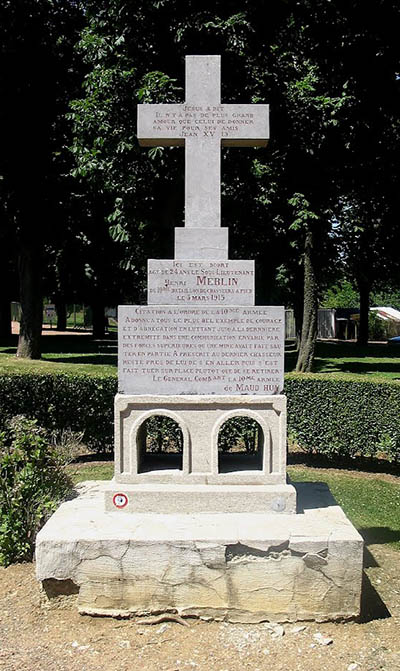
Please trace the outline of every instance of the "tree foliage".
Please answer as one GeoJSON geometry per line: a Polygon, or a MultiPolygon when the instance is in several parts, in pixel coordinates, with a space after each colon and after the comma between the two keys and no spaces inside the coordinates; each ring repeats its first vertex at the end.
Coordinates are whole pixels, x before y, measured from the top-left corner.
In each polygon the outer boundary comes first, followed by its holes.
{"type": "MultiPolygon", "coordinates": [[[[87,0],[83,8],[72,0],[22,0],[4,3],[1,10],[4,70],[1,86],[9,104],[3,112],[2,128],[8,128],[2,159],[2,205],[9,228],[20,246],[39,260],[51,258],[51,269],[38,279],[53,287],[60,302],[78,291],[101,312],[104,302],[120,299],[144,301],[146,257],[171,257],[173,245],[173,228],[183,221],[183,151],[179,148],[139,148],[136,136],[136,104],[184,101],[184,55],[189,54],[222,54],[222,101],[244,103],[271,103],[271,138],[268,149],[223,148],[222,153],[222,217],[230,229],[232,258],[256,258],[258,302],[285,303],[294,307],[300,331],[304,321],[299,363],[306,348],[305,369],[311,369],[316,303],[326,288],[343,276],[358,286],[363,307],[369,304],[370,290],[384,288],[386,276],[399,278],[398,229],[395,219],[399,204],[399,48],[400,8],[394,0],[310,0],[267,2],[207,0],[200,4],[192,0],[87,0]],[[53,67],[45,80],[42,75],[50,59],[53,67]],[[74,273],[67,272],[73,258],[74,273]]],[[[37,320],[37,304],[29,321],[37,320]]]]}
{"type": "MultiPolygon", "coordinates": [[[[389,210],[393,207],[395,158],[399,137],[395,106],[398,96],[398,50],[395,26],[399,26],[399,9],[394,2],[375,1],[366,6],[359,0],[329,2],[304,0],[297,3],[235,2],[189,3],[116,0],[111,3],[87,3],[88,23],[79,47],[89,69],[84,86],[85,96],[71,104],[75,133],[74,151],[79,175],[111,195],[110,230],[115,239],[123,242],[134,266],[146,250],[146,232],[157,223],[153,249],[162,255],[171,243],[171,228],[182,220],[182,154],[179,149],[154,148],[147,152],[138,148],[135,138],[135,104],[139,102],[174,102],[183,99],[183,60],[186,53],[223,53],[222,96],[225,101],[271,103],[271,141],[268,151],[240,150],[240,161],[235,148],[223,150],[223,217],[230,224],[234,255],[257,258],[262,285],[258,296],[264,300],[287,298],[295,305],[302,306],[304,289],[298,286],[307,241],[312,237],[315,250],[312,272],[320,290],[335,277],[339,245],[349,268],[351,264],[348,240],[359,232],[360,216],[364,221],[363,231],[373,227],[371,209],[365,207],[365,195],[372,186],[380,204],[389,210]],[[307,202],[312,221],[296,203],[307,202]],[[262,20],[268,8],[268,24],[262,20]]],[[[367,251],[377,250],[368,235],[367,251]]],[[[362,261],[359,257],[354,264],[360,276],[362,261]]],[[[387,235],[382,221],[382,236],[387,235]]]]}
{"type": "Polygon", "coordinates": [[[58,0],[20,0],[13,2],[6,0],[0,7],[1,78],[0,87],[3,103],[1,109],[0,201],[8,242],[18,260],[18,266],[22,314],[18,356],[40,358],[40,335],[42,323],[42,269],[46,266],[48,248],[63,245],[68,237],[71,181],[67,176],[71,162],[64,151],[69,131],[65,116],[68,99],[77,83],[77,63],[73,48],[82,24],[82,14],[78,3],[58,0]]]}

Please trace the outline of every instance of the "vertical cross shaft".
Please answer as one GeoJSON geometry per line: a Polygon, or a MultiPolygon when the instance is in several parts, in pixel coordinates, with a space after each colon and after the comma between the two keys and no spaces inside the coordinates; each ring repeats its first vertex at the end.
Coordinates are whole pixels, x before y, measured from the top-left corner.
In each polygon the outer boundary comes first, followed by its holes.
{"type": "MultiPolygon", "coordinates": [[[[205,137],[186,137],[185,144],[185,227],[193,227],[212,228],[221,226],[220,190],[221,160],[221,137],[209,135],[205,137]]],[[[221,104],[221,60],[220,56],[207,57],[187,56],[185,64],[186,106],[204,109],[204,106],[215,108],[221,104]]],[[[199,116],[198,109],[194,115],[199,116]]]]}

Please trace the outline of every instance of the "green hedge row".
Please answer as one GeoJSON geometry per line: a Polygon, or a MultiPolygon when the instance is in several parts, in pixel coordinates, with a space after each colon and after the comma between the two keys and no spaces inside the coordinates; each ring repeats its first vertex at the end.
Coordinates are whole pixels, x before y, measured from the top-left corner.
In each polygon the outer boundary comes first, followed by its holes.
{"type": "Polygon", "coordinates": [[[400,383],[393,381],[378,382],[345,377],[335,377],[330,375],[316,374],[304,375],[288,374],[285,379],[285,392],[288,398],[288,433],[298,444],[304,450],[329,456],[352,457],[359,455],[366,457],[373,457],[383,452],[392,461],[400,460],[400,383]]]}
{"type": "MultiPolygon", "coordinates": [[[[285,392],[288,398],[288,433],[305,450],[322,454],[354,457],[359,454],[369,457],[384,451],[391,460],[400,460],[400,384],[391,381],[373,382],[321,374],[305,375],[288,374],[285,379],[285,392]]],[[[103,451],[113,448],[113,397],[117,390],[117,381],[115,376],[12,374],[0,375],[0,428],[12,417],[21,414],[37,420],[40,426],[53,431],[60,431],[67,428],[77,432],[83,432],[83,440],[92,450],[103,451]]]]}
{"type": "Polygon", "coordinates": [[[61,374],[57,375],[28,373],[24,374],[0,374],[0,427],[4,426],[13,416],[22,414],[29,418],[37,420],[39,425],[51,431],[62,431],[68,428],[75,432],[83,432],[83,442],[91,449],[98,451],[111,450],[113,443],[113,399],[117,389],[117,380],[115,376],[94,376],[61,374]]]}

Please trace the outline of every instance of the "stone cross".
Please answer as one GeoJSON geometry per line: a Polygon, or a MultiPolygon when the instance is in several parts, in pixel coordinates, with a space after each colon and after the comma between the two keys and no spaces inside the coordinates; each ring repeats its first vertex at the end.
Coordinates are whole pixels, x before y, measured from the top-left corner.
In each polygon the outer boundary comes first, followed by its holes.
{"type": "Polygon", "coordinates": [[[221,56],[210,56],[186,56],[186,102],[182,104],[138,104],[138,141],[143,146],[185,146],[185,226],[191,228],[211,228],[220,227],[221,216],[220,209],[220,146],[265,146],[269,137],[269,124],[268,105],[260,104],[221,104],[220,85],[221,56]]]}

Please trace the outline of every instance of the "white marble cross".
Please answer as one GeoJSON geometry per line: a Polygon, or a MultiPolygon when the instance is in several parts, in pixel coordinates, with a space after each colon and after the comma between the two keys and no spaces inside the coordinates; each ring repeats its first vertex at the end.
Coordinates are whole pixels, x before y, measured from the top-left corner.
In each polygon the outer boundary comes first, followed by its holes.
{"type": "Polygon", "coordinates": [[[185,226],[193,228],[212,228],[219,227],[221,223],[220,192],[220,180],[221,146],[265,146],[269,137],[269,120],[268,105],[260,104],[221,104],[220,86],[221,72],[221,56],[186,56],[186,102],[182,104],[138,104],[138,141],[143,146],[185,146],[185,226]]]}

